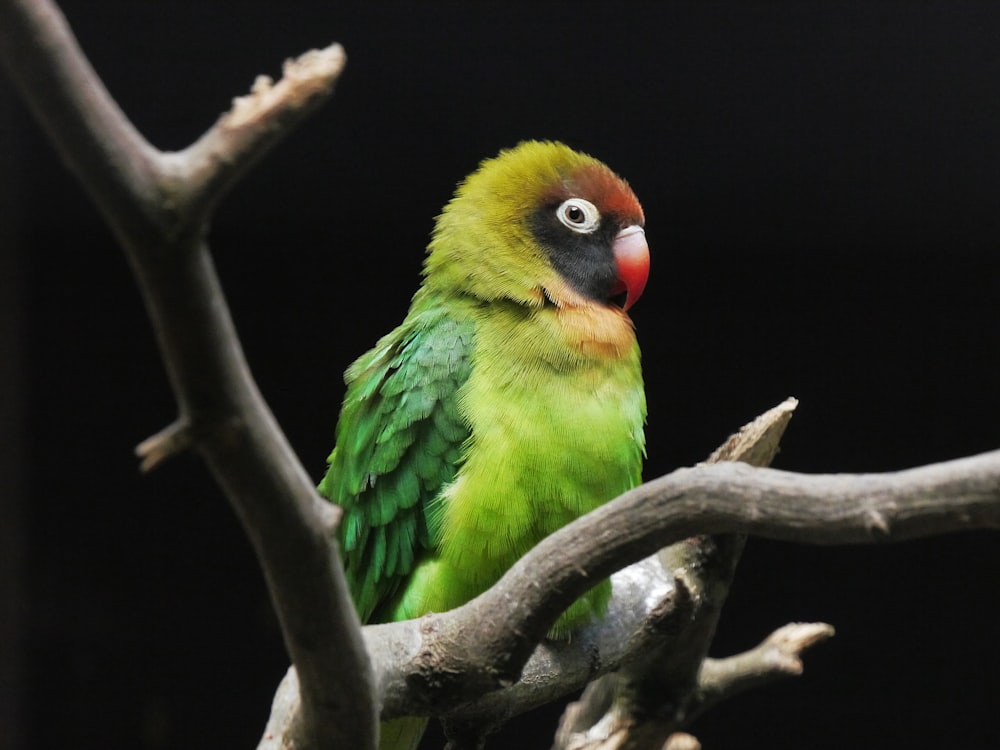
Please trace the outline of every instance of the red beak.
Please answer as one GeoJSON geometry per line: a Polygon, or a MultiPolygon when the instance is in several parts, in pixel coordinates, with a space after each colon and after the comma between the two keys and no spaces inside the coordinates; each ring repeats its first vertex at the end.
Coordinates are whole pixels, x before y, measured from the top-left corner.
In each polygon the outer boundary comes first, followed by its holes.
{"type": "Polygon", "coordinates": [[[622,309],[627,311],[640,297],[648,279],[650,259],[643,228],[637,225],[632,225],[620,231],[613,243],[613,253],[618,275],[618,282],[612,291],[613,295],[626,291],[626,299],[622,309]]]}

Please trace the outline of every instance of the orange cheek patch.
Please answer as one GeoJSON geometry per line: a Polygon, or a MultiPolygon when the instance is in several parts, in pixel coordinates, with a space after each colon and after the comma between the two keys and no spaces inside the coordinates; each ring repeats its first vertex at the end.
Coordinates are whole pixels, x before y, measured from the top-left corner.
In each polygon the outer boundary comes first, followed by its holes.
{"type": "Polygon", "coordinates": [[[600,304],[581,295],[560,279],[556,279],[551,285],[546,286],[547,295],[557,307],[556,315],[562,336],[568,346],[586,356],[613,359],[623,358],[631,352],[635,339],[632,321],[625,312],[614,306],[600,304]]]}

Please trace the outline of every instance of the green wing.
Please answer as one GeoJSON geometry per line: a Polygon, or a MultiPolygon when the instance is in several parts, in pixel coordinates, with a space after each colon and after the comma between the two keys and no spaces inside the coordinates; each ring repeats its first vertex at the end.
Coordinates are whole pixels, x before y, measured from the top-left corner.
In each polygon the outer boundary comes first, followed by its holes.
{"type": "Polygon", "coordinates": [[[317,489],[344,509],[340,537],[348,580],[361,620],[378,620],[378,608],[393,596],[419,559],[421,552],[435,546],[437,533],[429,512],[442,487],[454,478],[469,429],[459,412],[457,392],[469,375],[473,330],[472,317],[457,318],[445,305],[415,305],[404,323],[377,343],[376,347],[356,361],[346,372],[347,391],[337,430],[337,444],[329,459],[329,470],[317,489]]]}

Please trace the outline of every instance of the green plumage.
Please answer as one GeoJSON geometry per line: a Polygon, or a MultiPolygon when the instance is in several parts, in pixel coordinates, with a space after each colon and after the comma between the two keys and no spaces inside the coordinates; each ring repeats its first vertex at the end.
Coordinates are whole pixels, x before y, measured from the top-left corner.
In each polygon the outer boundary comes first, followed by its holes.
{"type": "MultiPolygon", "coordinates": [[[[595,268],[611,262],[611,241],[621,227],[642,222],[641,210],[627,186],[601,163],[559,144],[530,142],[488,161],[463,183],[438,220],[425,265],[425,278],[403,323],[348,369],[346,394],[328,471],[318,490],[345,510],[339,535],[352,594],[363,621],[391,621],[456,607],[492,585],[513,563],[546,535],[640,482],[645,411],[638,347],[627,315],[609,301],[611,292],[595,298],[596,283],[568,278],[556,270],[566,251],[558,237],[569,230],[547,219],[568,196],[581,195],[601,210],[603,235],[588,234],[595,268]]],[[[605,609],[610,587],[604,581],[560,617],[552,635],[563,635],[605,609]]]]}
{"type": "Polygon", "coordinates": [[[469,430],[460,413],[456,393],[469,374],[474,325],[470,317],[460,319],[441,302],[417,306],[425,295],[418,295],[408,319],[350,367],[346,375],[348,389],[337,430],[337,445],[331,455],[329,470],[318,488],[322,494],[344,507],[341,538],[352,594],[362,620],[381,620],[379,609],[393,597],[403,579],[412,571],[417,555],[436,546],[439,533],[432,533],[431,510],[441,489],[453,480],[469,430]]]}

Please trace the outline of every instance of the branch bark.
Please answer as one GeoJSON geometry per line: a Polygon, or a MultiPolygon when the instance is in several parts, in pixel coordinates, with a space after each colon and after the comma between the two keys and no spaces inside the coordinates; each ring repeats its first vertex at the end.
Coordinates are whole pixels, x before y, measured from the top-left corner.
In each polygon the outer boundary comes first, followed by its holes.
{"type": "MultiPolygon", "coordinates": [[[[373,660],[382,718],[411,714],[450,715],[452,720],[483,723],[491,716],[501,721],[580,688],[594,678],[644,654],[648,644],[640,635],[650,621],[664,623],[683,600],[666,606],[674,585],[669,576],[631,568],[614,577],[615,594],[609,616],[564,644],[546,643],[534,648],[564,608],[605,575],[697,533],[754,535],[779,540],[819,545],[888,543],[967,530],[1000,528],[1000,451],[897,472],[846,475],[810,475],[730,463],[706,464],[679,470],[636,488],[550,536],[521,559],[492,589],[460,608],[411,621],[364,627],[365,642],[373,660]]],[[[295,712],[295,698],[286,695],[282,710],[295,712]]],[[[708,690],[723,697],[737,692],[731,688],[708,690]]],[[[702,677],[720,682],[710,669],[702,677]]]]}
{"type": "Polygon", "coordinates": [[[690,723],[711,707],[748,689],[765,685],[778,680],[800,675],[803,671],[802,654],[805,650],[831,637],[834,633],[832,626],[824,623],[792,623],[776,630],[756,647],[746,652],[723,659],[704,659],[699,674],[684,698],[684,716],[647,717],[627,711],[619,713],[615,694],[603,697],[594,694],[600,691],[602,681],[591,683],[584,692],[581,700],[568,706],[561,724],[555,747],[571,750],[620,750],[628,748],[675,750],[700,747],[695,737],[674,730],[690,723]],[[608,711],[589,715],[587,711],[595,705],[607,704],[608,711]]]}
{"type": "Polygon", "coordinates": [[[294,730],[301,745],[374,746],[376,719],[370,698],[371,672],[332,533],[337,512],[318,496],[260,394],[248,369],[205,240],[210,216],[219,198],[260,156],[330,95],[346,60],[339,44],[309,53],[285,65],[285,76],[277,85],[264,78],[190,148],[178,153],[162,153],[144,140],[119,109],[84,56],[59,10],[49,0],[3,0],[0,4],[0,56],[12,79],[68,166],[101,211],[123,248],[142,291],[180,412],[177,422],[138,448],[146,468],[191,445],[204,457],[240,518],[261,563],[288,650],[301,681],[302,707],[294,730]]]}
{"type": "Polygon", "coordinates": [[[697,694],[691,705],[691,720],[712,706],[746,690],[768,684],[776,680],[800,675],[804,668],[801,658],[803,651],[834,636],[834,627],[825,623],[791,623],[776,630],[756,647],[744,653],[721,659],[705,659],[699,675],[697,694]]]}
{"type": "MultiPolygon", "coordinates": [[[[887,543],[966,530],[1000,528],[1000,450],[980,455],[898,472],[849,475],[808,475],[728,463],[681,469],[635,489],[550,536],[530,552],[490,590],[459,609],[409,622],[365,628],[369,650],[395,653],[393,669],[386,673],[379,664],[377,678],[385,717],[409,713],[439,714],[464,704],[487,689],[509,689],[532,647],[563,608],[612,570],[695,533],[743,533],[786,541],[823,545],[887,543]]],[[[567,691],[580,685],[563,685],[567,691]]]]}
{"type": "MultiPolygon", "coordinates": [[[[652,558],[672,577],[677,590],[685,592],[690,603],[688,616],[668,630],[653,628],[650,643],[622,665],[621,669],[588,686],[580,699],[567,708],[556,735],[555,750],[583,750],[587,748],[661,748],[678,728],[687,724],[697,692],[698,675],[712,642],[747,537],[738,535],[699,535],[668,546],[652,558]]],[[[711,455],[707,462],[740,461],[752,466],[768,466],[778,453],[780,441],[798,403],[790,398],[738,430],[711,455]]]]}
{"type": "MultiPolygon", "coordinates": [[[[793,542],[825,545],[886,543],[973,529],[1000,527],[1000,450],[975,456],[897,472],[847,475],[811,475],[725,463],[684,468],[636,488],[553,534],[518,562],[492,589],[455,612],[468,612],[469,620],[482,623],[488,612],[506,611],[505,621],[486,628],[482,639],[488,652],[522,653],[525,640],[540,639],[559,613],[591,585],[621,566],[642,558],[660,548],[699,533],[740,533],[793,542]]],[[[511,677],[506,667],[517,662],[498,655],[501,675],[511,677]]],[[[437,624],[438,629],[453,630],[454,624],[437,624]]]]}

